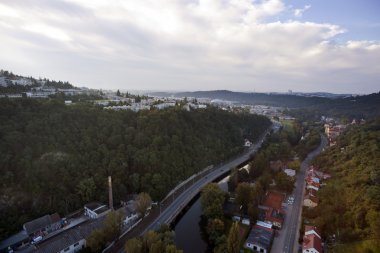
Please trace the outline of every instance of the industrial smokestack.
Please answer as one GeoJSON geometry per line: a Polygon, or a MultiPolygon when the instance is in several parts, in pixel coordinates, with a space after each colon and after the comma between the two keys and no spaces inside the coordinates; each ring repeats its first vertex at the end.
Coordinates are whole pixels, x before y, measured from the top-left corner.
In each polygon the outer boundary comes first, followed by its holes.
{"type": "Polygon", "coordinates": [[[113,206],[113,201],[112,186],[112,179],[110,175],[108,178],[109,194],[109,207],[112,211],[114,209],[113,206]]]}

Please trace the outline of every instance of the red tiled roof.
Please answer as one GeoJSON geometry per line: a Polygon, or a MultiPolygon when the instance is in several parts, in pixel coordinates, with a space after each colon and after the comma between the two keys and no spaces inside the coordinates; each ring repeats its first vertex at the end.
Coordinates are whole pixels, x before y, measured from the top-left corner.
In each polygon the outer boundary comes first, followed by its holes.
{"type": "Polygon", "coordinates": [[[282,207],[282,202],[283,202],[285,198],[284,194],[279,193],[270,191],[270,192],[267,193],[264,204],[263,205],[267,207],[276,209],[280,210],[282,207]]]}
{"type": "Polygon", "coordinates": [[[320,253],[322,253],[323,252],[322,243],[321,239],[317,236],[313,234],[309,234],[311,235],[305,235],[303,239],[303,244],[302,246],[303,250],[314,248],[315,249],[320,253]]]}

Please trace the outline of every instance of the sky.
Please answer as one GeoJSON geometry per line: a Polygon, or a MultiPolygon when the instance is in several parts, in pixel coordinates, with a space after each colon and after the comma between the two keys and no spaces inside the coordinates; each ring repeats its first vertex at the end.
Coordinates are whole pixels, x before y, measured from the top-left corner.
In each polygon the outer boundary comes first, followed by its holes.
{"type": "Polygon", "coordinates": [[[65,0],[0,0],[0,68],[22,75],[68,81],[75,85],[93,88],[131,90],[163,90],[184,91],[226,89],[236,91],[259,92],[283,92],[292,91],[366,94],[380,91],[380,0],[374,0],[220,0],[65,0]]]}

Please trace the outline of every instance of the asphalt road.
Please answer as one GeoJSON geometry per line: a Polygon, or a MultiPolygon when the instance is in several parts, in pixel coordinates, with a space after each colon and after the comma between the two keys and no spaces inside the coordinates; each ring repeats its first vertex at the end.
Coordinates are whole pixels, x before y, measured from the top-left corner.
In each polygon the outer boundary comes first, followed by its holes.
{"type": "MultiPolygon", "coordinates": [[[[174,201],[164,210],[162,212],[157,219],[153,222],[146,228],[142,234],[149,230],[153,230],[158,229],[161,224],[166,224],[170,223],[183,208],[190,202],[193,197],[197,195],[202,187],[213,181],[233,168],[241,164],[249,159],[251,155],[255,153],[261,146],[266,136],[267,135],[263,135],[258,142],[250,147],[248,151],[229,162],[223,165],[215,167],[210,173],[205,176],[201,178],[188,188],[175,197],[174,201]]],[[[269,131],[265,132],[269,134],[269,131]]]]}
{"type": "MultiPolygon", "coordinates": [[[[255,153],[260,148],[266,137],[271,131],[277,132],[282,124],[274,122],[271,127],[262,135],[258,141],[242,154],[226,163],[215,167],[207,175],[203,176],[198,175],[197,180],[189,186],[178,189],[178,191],[174,193],[172,200],[157,216],[153,221],[144,225],[140,224],[136,227],[135,231],[140,231],[139,234],[142,235],[147,231],[157,229],[162,224],[166,224],[170,223],[191,200],[194,197],[199,193],[203,186],[213,181],[233,168],[241,164],[249,159],[251,155],[255,153]]],[[[112,248],[107,252],[116,252],[120,253],[124,252],[123,246],[126,238],[129,238],[128,234],[133,234],[133,230],[129,233],[122,239],[112,248]]]]}
{"type": "Polygon", "coordinates": [[[299,230],[301,223],[301,212],[302,208],[304,191],[305,187],[305,179],[307,168],[309,167],[311,160],[321,152],[326,146],[328,142],[325,136],[321,134],[321,142],[318,148],[310,153],[308,155],[304,161],[301,164],[300,172],[298,173],[296,181],[296,187],[294,191],[294,201],[291,212],[286,225],[280,233],[285,233],[285,238],[284,242],[283,253],[291,253],[298,252],[298,246],[299,230]]]}

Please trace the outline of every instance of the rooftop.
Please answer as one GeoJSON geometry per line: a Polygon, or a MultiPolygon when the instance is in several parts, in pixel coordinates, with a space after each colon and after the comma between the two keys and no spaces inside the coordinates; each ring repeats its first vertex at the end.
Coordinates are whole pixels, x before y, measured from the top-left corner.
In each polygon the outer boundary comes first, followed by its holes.
{"type": "Polygon", "coordinates": [[[80,224],[50,238],[35,246],[37,247],[36,252],[41,253],[45,253],[58,252],[89,236],[93,230],[101,227],[104,219],[100,218],[95,220],[90,220],[84,223],[80,224]]]}
{"type": "Polygon", "coordinates": [[[318,252],[322,252],[323,248],[322,247],[322,242],[320,238],[314,234],[308,234],[310,235],[305,235],[303,239],[303,243],[302,246],[303,250],[311,249],[313,248],[317,250],[318,252]]]}
{"type": "Polygon", "coordinates": [[[249,243],[257,245],[262,247],[263,248],[269,249],[273,236],[273,230],[269,228],[261,226],[257,224],[252,228],[252,229],[246,241],[246,243],[249,243]]]}
{"type": "Polygon", "coordinates": [[[285,197],[285,195],[281,193],[270,191],[266,194],[266,197],[263,205],[267,207],[274,208],[280,210],[282,207],[282,202],[284,201],[285,197]]]}
{"type": "Polygon", "coordinates": [[[60,216],[57,214],[59,213],[56,213],[52,215],[46,215],[31,221],[24,224],[23,227],[25,231],[29,234],[35,233],[36,232],[49,226],[52,224],[53,224],[60,221],[60,216]]]}

